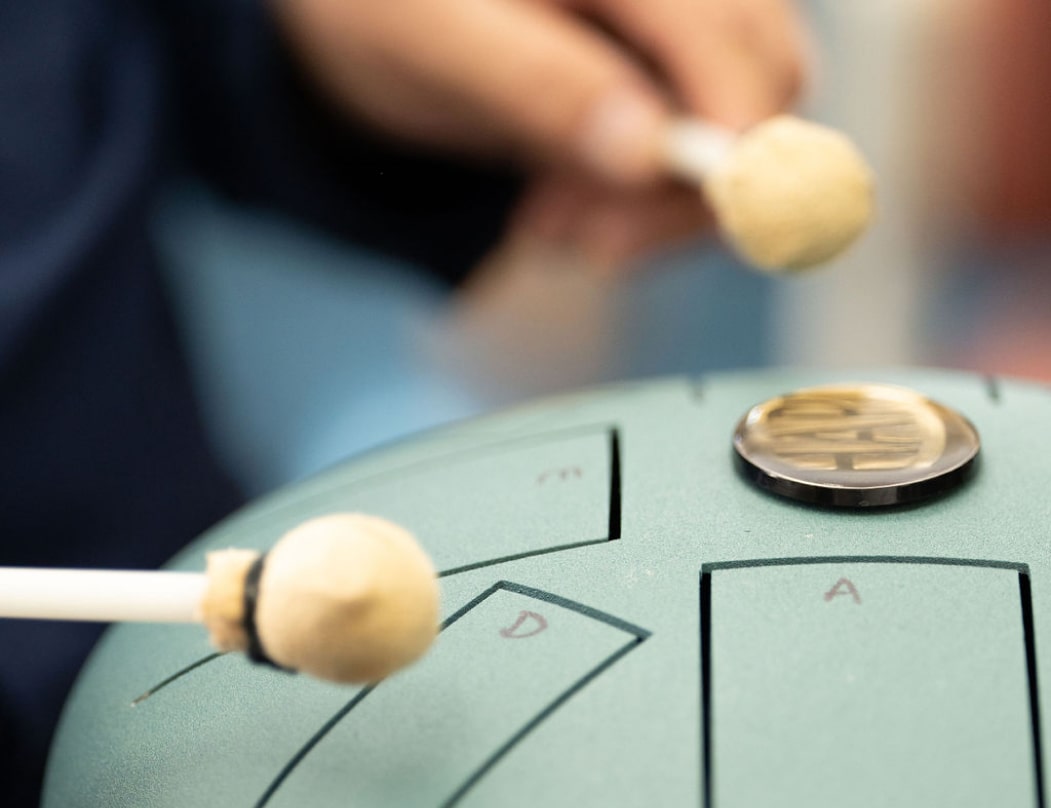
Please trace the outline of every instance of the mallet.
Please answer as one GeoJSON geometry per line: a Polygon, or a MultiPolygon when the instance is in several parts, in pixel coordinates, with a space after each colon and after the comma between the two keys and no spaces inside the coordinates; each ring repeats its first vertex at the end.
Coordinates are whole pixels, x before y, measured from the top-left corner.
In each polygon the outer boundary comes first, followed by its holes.
{"type": "Polygon", "coordinates": [[[333,514],[310,520],[288,532],[265,555],[253,550],[229,549],[207,554],[206,573],[0,568],[0,617],[101,621],[203,622],[214,645],[221,651],[242,650],[255,660],[339,682],[374,682],[422,656],[436,635],[439,623],[439,589],[433,564],[408,532],[387,520],[359,514],[333,514]]]}
{"type": "Polygon", "coordinates": [[[670,127],[662,150],[670,171],[703,187],[721,229],[739,254],[757,267],[769,270],[799,270],[820,264],[843,252],[866,227],[873,213],[873,176],[861,154],[843,133],[793,116],[775,116],[740,134],[697,119],[685,119],[670,127]]]}

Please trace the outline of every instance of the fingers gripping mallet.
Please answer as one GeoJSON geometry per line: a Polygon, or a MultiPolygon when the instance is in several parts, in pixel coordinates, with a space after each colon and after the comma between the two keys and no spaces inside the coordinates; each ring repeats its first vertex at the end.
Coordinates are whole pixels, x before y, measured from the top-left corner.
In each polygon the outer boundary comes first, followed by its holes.
{"type": "Polygon", "coordinates": [[[246,651],[251,658],[338,682],[374,682],[421,657],[436,636],[439,623],[439,591],[434,566],[410,534],[387,520],[359,514],[334,514],[310,520],[284,535],[266,555],[252,550],[229,549],[208,554],[205,573],[72,570],[0,568],[0,617],[116,621],[203,622],[219,651],[246,651]]]}

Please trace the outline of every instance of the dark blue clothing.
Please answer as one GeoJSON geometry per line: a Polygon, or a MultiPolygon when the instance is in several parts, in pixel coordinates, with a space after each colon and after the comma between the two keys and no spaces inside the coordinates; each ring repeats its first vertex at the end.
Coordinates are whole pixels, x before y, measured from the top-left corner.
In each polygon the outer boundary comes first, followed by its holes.
{"type": "MultiPolygon", "coordinates": [[[[158,566],[195,535],[238,505],[242,496],[213,458],[206,443],[147,234],[152,201],[161,186],[179,172],[201,174],[244,203],[294,213],[364,246],[415,261],[454,283],[492,238],[514,191],[512,181],[383,145],[336,118],[309,92],[264,15],[262,0],[128,1],[0,0],[0,564],[146,568],[158,566]]],[[[43,756],[62,699],[98,629],[91,626],[0,620],[0,804],[35,805],[43,756]]]]}

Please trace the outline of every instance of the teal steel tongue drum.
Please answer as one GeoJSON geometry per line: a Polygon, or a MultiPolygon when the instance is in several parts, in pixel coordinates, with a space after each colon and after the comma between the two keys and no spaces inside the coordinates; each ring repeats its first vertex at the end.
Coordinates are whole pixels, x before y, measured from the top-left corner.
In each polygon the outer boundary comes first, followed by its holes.
{"type": "Polygon", "coordinates": [[[1051,392],[1035,385],[944,371],[765,371],[631,384],[555,398],[425,434],[358,458],[255,503],[211,530],[171,562],[171,570],[201,569],[206,551],[232,546],[265,550],[290,528],[323,513],[364,512],[391,520],[412,531],[440,571],[442,631],[423,660],[369,687],[338,685],[213,653],[201,631],[178,625],[122,625],[109,630],[85,668],[67,706],[49,762],[44,808],[427,807],[810,808],[814,806],[1044,808],[1050,704],[1039,684],[1051,682],[1051,392]]]}

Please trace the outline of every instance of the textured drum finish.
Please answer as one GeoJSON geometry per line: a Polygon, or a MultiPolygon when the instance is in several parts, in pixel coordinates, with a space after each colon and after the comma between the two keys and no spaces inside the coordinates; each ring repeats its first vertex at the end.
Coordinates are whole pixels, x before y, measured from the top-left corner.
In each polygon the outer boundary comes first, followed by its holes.
{"type": "Polygon", "coordinates": [[[1048,714],[1039,684],[1051,681],[1051,514],[1051,394],[1043,388],[949,372],[850,373],[851,379],[906,386],[964,415],[982,437],[982,466],[956,489],[918,504],[875,509],[818,507],[762,492],[735,469],[734,427],[756,402],[844,378],[828,372],[749,373],[631,385],[558,398],[433,432],[359,458],[254,504],[213,529],[171,563],[172,569],[201,569],[205,551],[230,545],[266,549],[291,525],[333,511],[367,511],[395,520],[414,532],[442,572],[443,626],[434,650],[418,664],[369,689],[343,687],[252,665],[240,656],[211,655],[203,631],[195,626],[122,626],[108,632],[81,675],[59,729],[48,774],[44,808],[352,805],[358,808],[569,806],[752,808],[757,805],[1043,806],[1048,714]]]}

